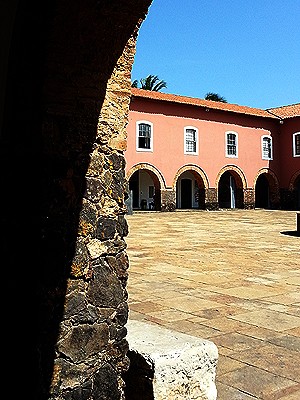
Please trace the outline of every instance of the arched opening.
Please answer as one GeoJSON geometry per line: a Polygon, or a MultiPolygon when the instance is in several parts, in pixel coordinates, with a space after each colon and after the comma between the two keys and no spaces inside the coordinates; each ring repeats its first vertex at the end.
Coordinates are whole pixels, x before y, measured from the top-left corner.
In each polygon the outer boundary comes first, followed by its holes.
{"type": "Polygon", "coordinates": [[[145,169],[138,169],[133,173],[129,179],[129,186],[130,196],[132,200],[132,210],[161,210],[161,187],[160,182],[156,174],[152,171],[145,169]]]}
{"type": "Polygon", "coordinates": [[[178,178],[176,184],[176,208],[181,209],[205,209],[205,186],[202,178],[196,171],[190,170],[185,170],[178,178]]]}
{"type": "Polygon", "coordinates": [[[221,176],[219,180],[218,187],[218,200],[220,208],[243,208],[244,201],[243,190],[243,185],[242,180],[238,174],[235,171],[227,170],[221,176]]]}
{"type": "Polygon", "coordinates": [[[263,208],[267,209],[270,208],[270,191],[269,182],[266,176],[266,174],[261,174],[258,178],[256,183],[255,192],[255,207],[258,208],[263,208]]]}
{"type": "Polygon", "coordinates": [[[278,181],[275,175],[271,171],[267,170],[262,170],[260,174],[258,175],[254,185],[255,191],[255,208],[276,209],[280,207],[279,192],[279,188],[278,181]]]}

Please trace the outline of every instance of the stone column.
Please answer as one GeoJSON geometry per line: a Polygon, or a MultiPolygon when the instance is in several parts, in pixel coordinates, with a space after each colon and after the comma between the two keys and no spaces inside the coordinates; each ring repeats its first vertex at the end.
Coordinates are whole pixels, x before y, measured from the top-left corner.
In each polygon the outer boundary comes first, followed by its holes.
{"type": "MultiPolygon", "coordinates": [[[[129,367],[127,334],[126,325],[128,317],[127,289],[126,289],[129,263],[124,238],[128,232],[126,218],[125,193],[127,189],[127,183],[125,179],[125,162],[124,151],[126,147],[126,130],[131,90],[129,75],[135,52],[135,38],[130,38],[108,81],[98,121],[96,137],[89,155],[89,164],[86,172],[82,203],[78,221],[77,239],[74,247],[75,253],[70,263],[70,270],[66,276],[66,287],[64,308],[58,334],[51,387],[51,399],[100,399],[120,400],[124,398],[124,383],[120,375],[129,367]]],[[[68,192],[67,198],[71,203],[75,194],[76,173],[71,168],[61,185],[62,189],[68,192]]],[[[70,205],[67,211],[72,215],[70,205]]],[[[70,134],[69,141],[74,138],[70,134]]],[[[53,298],[58,294],[54,293],[53,298]]]]}
{"type": "Polygon", "coordinates": [[[217,190],[216,188],[208,188],[207,190],[206,188],[205,201],[205,208],[208,210],[217,210],[219,207],[218,201],[217,190]]]}
{"type": "Polygon", "coordinates": [[[176,207],[176,194],[174,190],[172,189],[168,189],[164,190],[161,190],[161,211],[175,211],[176,207]]]}
{"type": "Polygon", "coordinates": [[[254,189],[252,188],[248,188],[244,189],[244,208],[247,209],[254,209],[255,207],[254,189]]]}

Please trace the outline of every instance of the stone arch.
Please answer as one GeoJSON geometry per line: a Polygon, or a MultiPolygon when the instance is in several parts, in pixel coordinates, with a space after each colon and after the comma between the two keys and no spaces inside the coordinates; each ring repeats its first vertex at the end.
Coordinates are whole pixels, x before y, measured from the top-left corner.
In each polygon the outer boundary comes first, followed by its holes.
{"type": "Polygon", "coordinates": [[[218,199],[219,207],[224,208],[244,208],[245,204],[244,197],[244,193],[247,188],[247,184],[246,177],[243,171],[238,167],[234,165],[225,165],[219,172],[216,179],[216,190],[218,195],[218,199]]]}
{"type": "Polygon", "coordinates": [[[261,168],[257,173],[254,179],[253,185],[254,189],[255,201],[255,208],[265,208],[276,209],[280,208],[280,198],[279,181],[277,175],[273,171],[268,168],[261,168]]]}
{"type": "Polygon", "coordinates": [[[159,171],[156,167],[149,163],[138,163],[131,168],[127,173],[126,177],[128,182],[130,192],[130,197],[131,206],[130,208],[134,209],[161,210],[161,193],[166,190],[166,185],[165,180],[160,170],[159,171]]]}
{"type": "Polygon", "coordinates": [[[136,164],[130,168],[126,175],[127,180],[129,180],[132,175],[138,170],[140,170],[144,169],[149,171],[156,175],[159,181],[161,189],[166,189],[166,183],[164,178],[163,175],[160,170],[151,164],[149,163],[139,163],[137,164],[136,164]]]}
{"type": "Polygon", "coordinates": [[[245,174],[240,168],[234,165],[227,165],[220,170],[216,178],[216,188],[218,188],[218,183],[219,185],[220,178],[223,173],[228,171],[232,171],[240,177],[242,184],[243,189],[246,189],[247,187],[247,182],[245,174]]]}
{"type": "Polygon", "coordinates": [[[172,186],[173,192],[177,195],[175,200],[177,208],[199,208],[204,209],[206,202],[206,194],[209,187],[209,183],[208,178],[204,171],[198,166],[193,164],[186,164],[178,169],[175,175],[172,186]],[[183,190],[183,185],[185,185],[185,190],[183,190]]]}
{"type": "Polygon", "coordinates": [[[203,170],[199,166],[192,164],[186,164],[178,169],[173,180],[172,188],[175,190],[177,181],[180,175],[186,171],[191,171],[195,173],[195,177],[199,175],[202,179],[205,189],[208,189],[209,185],[209,181],[207,176],[203,170]]]}
{"type": "Polygon", "coordinates": [[[300,170],[298,171],[296,171],[293,175],[290,181],[289,188],[290,190],[294,190],[298,184],[298,182],[300,178],[300,170]]]}

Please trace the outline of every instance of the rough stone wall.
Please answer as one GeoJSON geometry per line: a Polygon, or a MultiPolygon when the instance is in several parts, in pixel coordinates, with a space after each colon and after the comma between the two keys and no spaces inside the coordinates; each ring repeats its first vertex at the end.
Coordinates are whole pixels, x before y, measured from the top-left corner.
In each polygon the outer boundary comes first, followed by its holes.
{"type": "Polygon", "coordinates": [[[175,211],[176,207],[176,195],[174,191],[170,189],[171,190],[161,190],[161,211],[167,212],[170,211],[175,211]]]}
{"type": "Polygon", "coordinates": [[[127,294],[126,290],[128,262],[124,237],[128,232],[127,225],[124,215],[126,211],[124,204],[126,191],[124,150],[126,145],[126,130],[130,91],[130,81],[127,69],[132,65],[135,46],[135,41],[131,38],[117,64],[109,81],[98,124],[97,134],[86,176],[86,187],[83,197],[82,208],[80,212],[78,234],[75,255],[71,264],[71,272],[67,282],[66,301],[58,339],[57,354],[54,364],[54,372],[52,384],[52,394],[61,398],[72,398],[83,391],[90,399],[103,398],[119,399],[124,386],[119,375],[128,368],[126,330],[125,326],[128,316],[127,294]]]}
{"type": "Polygon", "coordinates": [[[215,210],[219,210],[218,197],[217,189],[215,188],[207,188],[206,191],[205,208],[212,211],[215,210]]]}
{"type": "Polygon", "coordinates": [[[255,207],[255,203],[254,192],[253,188],[246,188],[248,189],[244,189],[244,208],[247,209],[254,209],[255,207]]]}

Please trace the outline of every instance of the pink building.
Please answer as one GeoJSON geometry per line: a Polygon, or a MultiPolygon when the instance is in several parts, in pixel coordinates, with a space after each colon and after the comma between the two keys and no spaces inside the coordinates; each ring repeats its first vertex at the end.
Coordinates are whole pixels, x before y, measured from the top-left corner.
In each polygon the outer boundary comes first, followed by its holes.
{"type": "Polygon", "coordinates": [[[125,153],[126,163],[126,174],[129,182],[130,198],[133,209],[151,209],[170,211],[180,208],[186,209],[195,208],[214,210],[220,208],[264,208],[300,210],[300,104],[286,106],[264,110],[231,104],[138,89],[133,88],[129,113],[127,148],[125,153]]]}

